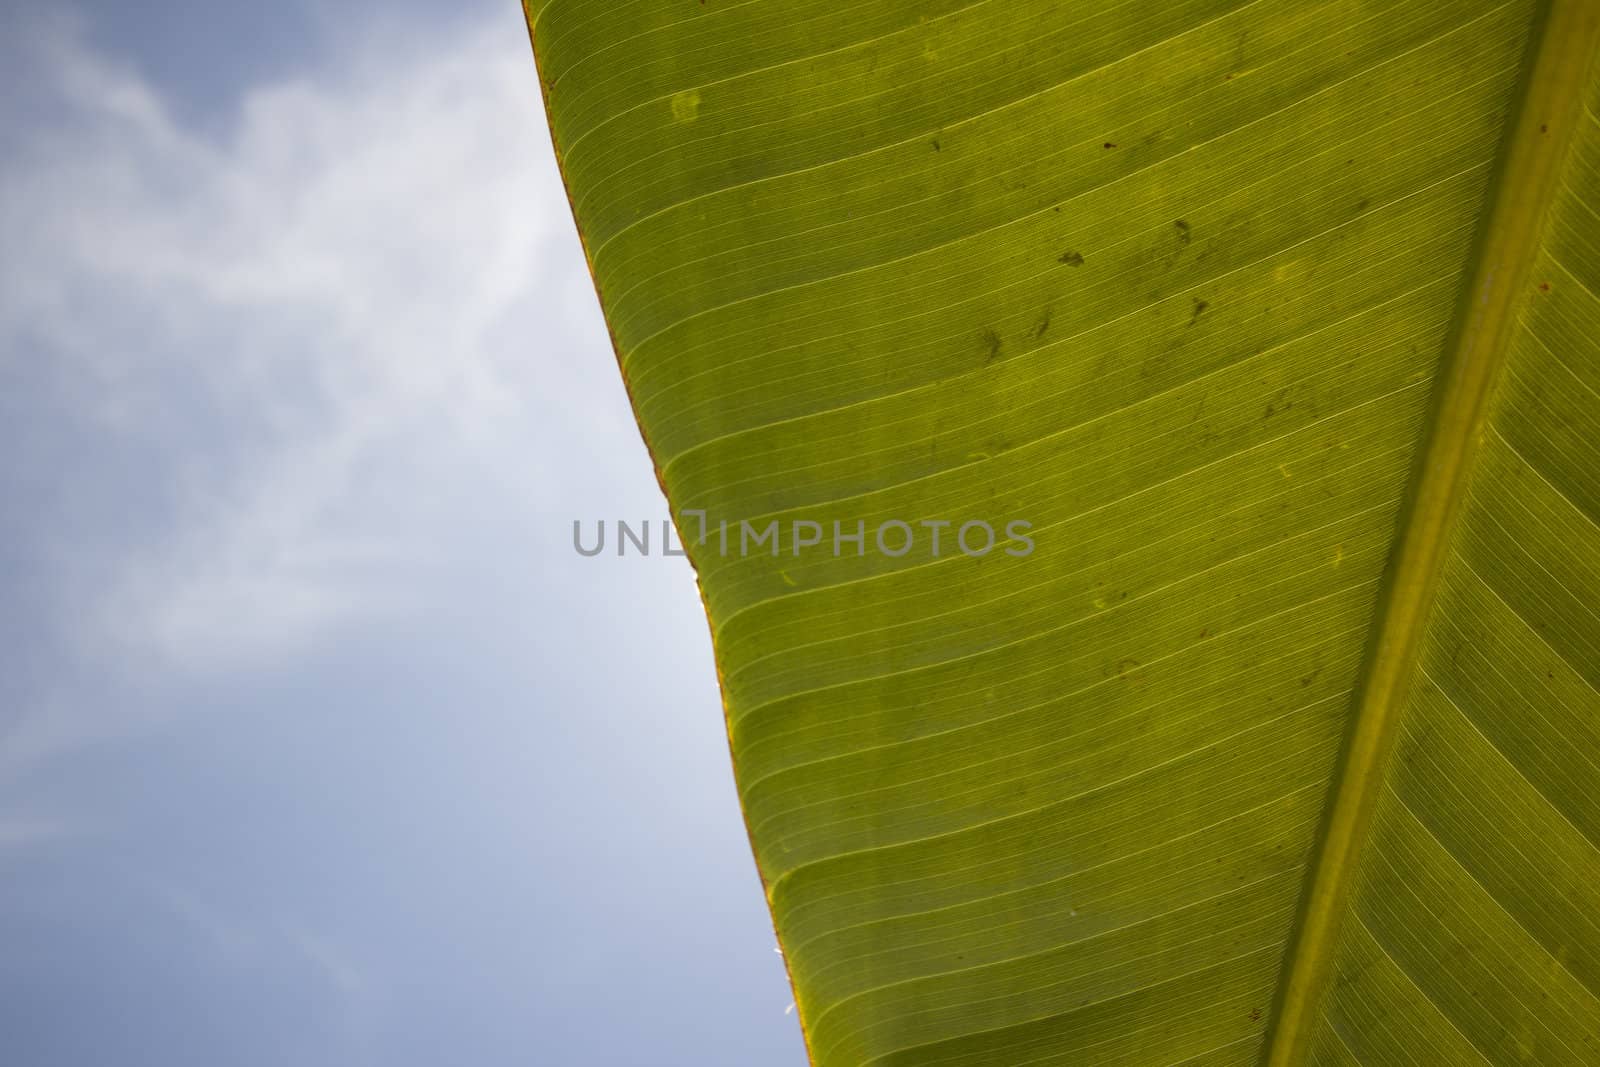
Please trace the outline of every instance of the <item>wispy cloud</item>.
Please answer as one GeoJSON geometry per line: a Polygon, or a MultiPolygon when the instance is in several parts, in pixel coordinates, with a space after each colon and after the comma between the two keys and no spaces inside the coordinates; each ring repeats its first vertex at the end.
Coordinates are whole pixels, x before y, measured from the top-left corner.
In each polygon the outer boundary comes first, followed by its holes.
{"type": "Polygon", "coordinates": [[[186,673],[257,663],[313,644],[341,623],[407,608],[403,577],[438,556],[439,527],[461,503],[438,492],[466,472],[489,489],[527,491],[541,479],[528,398],[573,384],[549,351],[551,339],[593,330],[592,294],[573,288],[575,244],[539,114],[537,83],[513,4],[501,21],[403,41],[388,33],[342,67],[250,92],[223,134],[184,128],[170,104],[132,72],[91,49],[69,19],[28,26],[40,81],[29,89],[44,121],[28,122],[0,161],[0,222],[9,246],[0,273],[0,370],[58,409],[35,425],[31,445],[0,464],[62,463],[39,503],[49,535],[33,547],[33,565],[55,568],[56,610],[91,657],[148,661],[186,673]],[[129,502],[118,512],[64,499],[72,494],[129,502]],[[544,341],[537,366],[529,340],[544,341]]]}
{"type": "Polygon", "coordinates": [[[565,460],[585,441],[601,441],[619,465],[642,462],[607,344],[551,154],[519,10],[451,28],[377,29],[332,67],[248,92],[225,122],[186,126],[180,106],[88,41],[70,17],[23,22],[26,89],[0,105],[7,144],[0,154],[0,406],[9,446],[0,452],[0,580],[29,591],[27,645],[1,651],[0,780],[55,753],[140,727],[166,714],[161,685],[274,668],[336,643],[349,629],[426,616],[433,582],[472,553],[470,524],[503,524],[548,506],[566,517],[543,524],[560,532],[591,495],[565,460]]]}

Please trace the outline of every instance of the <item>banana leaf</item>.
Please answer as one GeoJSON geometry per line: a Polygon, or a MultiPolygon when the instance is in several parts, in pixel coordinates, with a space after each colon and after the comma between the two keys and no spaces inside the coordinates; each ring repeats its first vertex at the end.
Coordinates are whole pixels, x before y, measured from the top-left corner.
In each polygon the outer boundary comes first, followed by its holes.
{"type": "Polygon", "coordinates": [[[816,1065],[1600,1064],[1600,1],[1491,0],[530,0],[525,7],[556,153],[630,398],[706,602],[742,808],[816,1065]]]}

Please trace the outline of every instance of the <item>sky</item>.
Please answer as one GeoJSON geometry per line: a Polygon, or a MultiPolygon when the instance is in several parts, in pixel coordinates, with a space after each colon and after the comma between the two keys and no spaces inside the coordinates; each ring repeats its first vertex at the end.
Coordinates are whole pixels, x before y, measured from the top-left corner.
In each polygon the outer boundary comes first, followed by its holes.
{"type": "Polygon", "coordinates": [[[705,619],[685,560],[577,556],[571,522],[667,515],[626,401],[552,157],[518,5],[407,0],[0,1],[0,918],[0,1023],[6,1062],[20,1067],[538,1065],[796,1065],[806,1060],[733,787],[705,619]]]}

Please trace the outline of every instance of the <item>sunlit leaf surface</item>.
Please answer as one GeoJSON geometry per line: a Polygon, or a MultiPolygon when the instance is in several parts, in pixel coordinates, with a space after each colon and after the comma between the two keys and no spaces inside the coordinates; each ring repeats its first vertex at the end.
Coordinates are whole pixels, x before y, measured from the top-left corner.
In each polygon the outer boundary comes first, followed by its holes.
{"type": "Polygon", "coordinates": [[[698,571],[714,637],[740,794],[816,1064],[1600,1064],[1600,77],[1594,63],[1600,2],[1573,0],[531,0],[528,16],[558,154],[634,408],[698,571]],[[968,554],[957,540],[969,522],[1000,532],[993,550],[968,554]],[[777,520],[778,548],[741,539],[777,520]]]}

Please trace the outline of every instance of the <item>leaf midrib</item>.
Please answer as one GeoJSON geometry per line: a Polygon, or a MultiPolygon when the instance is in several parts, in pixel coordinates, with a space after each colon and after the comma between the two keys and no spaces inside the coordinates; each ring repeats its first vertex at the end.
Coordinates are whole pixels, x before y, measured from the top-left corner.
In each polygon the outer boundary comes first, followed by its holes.
{"type": "Polygon", "coordinates": [[[1545,213],[1560,182],[1561,170],[1581,115],[1586,72],[1600,38],[1600,0],[1548,0],[1533,25],[1514,111],[1498,162],[1490,207],[1474,245],[1473,270],[1463,291],[1443,360],[1427,438],[1420,450],[1361,672],[1350,725],[1292,937],[1284,975],[1273,1010],[1263,1060],[1267,1067],[1297,1067],[1309,1060],[1322,994],[1333,972],[1340,927],[1353,895],[1362,850],[1369,835],[1450,543],[1473,467],[1491,397],[1508,352],[1542,233],[1545,213]]]}

